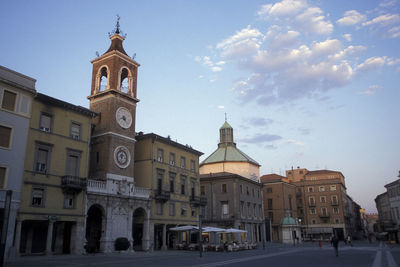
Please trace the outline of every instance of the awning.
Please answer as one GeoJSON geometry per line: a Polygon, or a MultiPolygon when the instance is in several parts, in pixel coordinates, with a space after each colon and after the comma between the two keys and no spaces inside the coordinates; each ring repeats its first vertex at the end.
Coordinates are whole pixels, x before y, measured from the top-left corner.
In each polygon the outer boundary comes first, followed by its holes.
{"type": "Polygon", "coordinates": [[[169,229],[169,230],[174,231],[186,231],[197,230],[197,232],[199,228],[196,226],[188,225],[184,225],[186,226],[181,226],[170,228],[169,229]]]}
{"type": "Polygon", "coordinates": [[[202,227],[202,232],[207,233],[213,232],[218,233],[216,232],[220,233],[224,233],[226,230],[226,229],[215,227],[204,227],[203,229],[202,227]]]}

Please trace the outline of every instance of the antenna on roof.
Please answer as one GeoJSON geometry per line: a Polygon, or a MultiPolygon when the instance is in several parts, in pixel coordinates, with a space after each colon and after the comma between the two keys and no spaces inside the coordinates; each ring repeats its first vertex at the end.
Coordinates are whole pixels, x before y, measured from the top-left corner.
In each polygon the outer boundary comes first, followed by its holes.
{"type": "Polygon", "coordinates": [[[95,52],[95,53],[98,58],[100,55],[98,51],[95,52]]]}
{"type": "Polygon", "coordinates": [[[136,53],[134,53],[132,57],[132,59],[133,61],[136,57],[136,53]]]}

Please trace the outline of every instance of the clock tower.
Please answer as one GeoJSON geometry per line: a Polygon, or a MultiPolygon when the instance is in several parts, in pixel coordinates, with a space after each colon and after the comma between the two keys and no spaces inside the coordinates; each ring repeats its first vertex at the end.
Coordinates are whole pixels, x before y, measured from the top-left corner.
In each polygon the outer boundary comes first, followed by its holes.
{"type": "Polygon", "coordinates": [[[110,174],[124,176],[133,178],[134,168],[134,154],[136,106],[139,101],[137,98],[137,75],[139,64],[134,60],[128,56],[123,47],[123,42],[125,38],[119,28],[119,19],[115,29],[110,35],[111,44],[108,50],[102,55],[91,61],[93,65],[91,93],[89,97],[91,110],[101,114],[94,121],[94,128],[92,134],[92,141],[90,177],[103,178],[110,174]]]}
{"type": "Polygon", "coordinates": [[[99,114],[92,122],[90,165],[89,177],[87,187],[87,200],[86,229],[87,251],[107,252],[114,251],[115,240],[119,238],[125,238],[129,240],[132,249],[133,239],[133,224],[140,233],[134,233],[143,240],[136,240],[135,244],[139,243],[144,250],[148,249],[149,243],[149,216],[150,212],[149,189],[135,187],[134,173],[135,128],[137,97],[137,75],[139,64],[132,58],[128,56],[123,47],[125,36],[120,30],[119,16],[115,28],[110,35],[111,44],[108,50],[102,55],[97,54],[97,58],[91,61],[93,66],[91,92],[89,97],[91,110],[99,114]]]}

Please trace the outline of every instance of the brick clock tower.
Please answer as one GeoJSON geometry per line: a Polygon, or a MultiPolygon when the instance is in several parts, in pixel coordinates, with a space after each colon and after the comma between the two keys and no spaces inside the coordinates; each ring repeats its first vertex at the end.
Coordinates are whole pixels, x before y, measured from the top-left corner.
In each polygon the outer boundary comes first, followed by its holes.
{"type": "Polygon", "coordinates": [[[127,238],[131,243],[132,249],[133,239],[132,228],[134,217],[142,223],[143,234],[137,236],[143,236],[143,246],[145,250],[148,227],[146,223],[150,208],[148,191],[135,187],[134,180],[134,157],[136,106],[139,101],[137,97],[137,76],[139,64],[135,60],[128,56],[123,47],[124,36],[120,30],[119,17],[116,26],[110,36],[111,44],[108,50],[102,55],[91,61],[93,67],[91,93],[88,97],[90,101],[90,110],[100,114],[93,121],[93,126],[91,140],[90,169],[87,191],[87,210],[86,237],[88,246],[94,251],[108,252],[113,251],[115,239],[122,237],[127,238]]]}

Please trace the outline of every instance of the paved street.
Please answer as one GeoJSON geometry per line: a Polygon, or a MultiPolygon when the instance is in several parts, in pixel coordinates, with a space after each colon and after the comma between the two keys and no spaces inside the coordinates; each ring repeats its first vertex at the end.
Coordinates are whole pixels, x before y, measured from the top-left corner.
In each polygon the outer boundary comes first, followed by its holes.
{"type": "Polygon", "coordinates": [[[388,245],[376,243],[370,244],[366,242],[356,242],[353,247],[347,246],[340,244],[339,253],[339,257],[335,257],[333,249],[328,243],[324,243],[321,249],[318,247],[318,243],[307,243],[296,247],[277,244],[268,244],[265,250],[261,248],[254,250],[234,252],[229,253],[225,252],[205,252],[201,259],[198,252],[188,251],[159,251],[151,253],[140,252],[132,253],[119,253],[88,255],[56,255],[47,257],[41,256],[31,256],[22,258],[6,264],[7,267],[25,266],[23,267],[38,266],[64,267],[95,266],[101,267],[114,266],[122,267],[129,266],[187,266],[202,267],[225,266],[272,266],[276,267],[285,266],[294,266],[298,267],[305,266],[366,266],[379,267],[383,266],[392,267],[399,266],[400,260],[400,246],[396,245],[388,245]]]}

